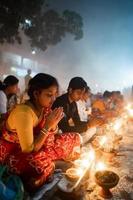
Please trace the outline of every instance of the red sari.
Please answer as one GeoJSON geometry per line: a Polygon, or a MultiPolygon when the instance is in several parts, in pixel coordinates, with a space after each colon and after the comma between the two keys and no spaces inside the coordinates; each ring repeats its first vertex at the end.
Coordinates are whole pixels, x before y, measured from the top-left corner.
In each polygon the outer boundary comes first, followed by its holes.
{"type": "MultiPolygon", "coordinates": [[[[60,135],[57,135],[53,132],[49,132],[43,146],[38,152],[24,153],[21,150],[21,149],[17,135],[17,133],[14,133],[7,131],[5,127],[3,130],[3,136],[1,140],[0,138],[0,163],[8,165],[11,171],[12,172],[22,177],[23,180],[26,185],[35,188],[33,187],[38,187],[42,185],[52,173],[54,169],[54,161],[56,160],[60,160],[75,159],[79,154],[77,150],[79,150],[80,144],[80,138],[78,134],[74,133],[64,133],[60,135]]],[[[38,124],[38,126],[34,128],[34,136],[38,136],[37,135],[45,124],[45,119],[41,119],[43,120],[38,124]]],[[[45,115],[45,116],[49,113],[46,113],[45,115]]]]}

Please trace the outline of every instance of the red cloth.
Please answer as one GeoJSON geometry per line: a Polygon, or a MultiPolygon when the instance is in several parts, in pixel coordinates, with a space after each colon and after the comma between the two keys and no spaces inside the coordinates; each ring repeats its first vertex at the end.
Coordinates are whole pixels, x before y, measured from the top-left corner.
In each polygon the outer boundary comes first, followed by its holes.
{"type": "MultiPolygon", "coordinates": [[[[0,163],[8,165],[11,171],[12,172],[21,176],[26,183],[31,180],[29,179],[31,178],[37,181],[36,182],[37,186],[39,186],[44,183],[46,179],[47,179],[54,169],[54,161],[59,159],[73,159],[77,157],[77,154],[75,150],[75,147],[80,147],[80,138],[78,134],[74,133],[65,133],[60,135],[56,135],[52,132],[49,132],[45,141],[44,145],[38,152],[24,153],[21,150],[19,143],[16,142],[16,136],[14,140],[14,133],[12,138],[11,133],[4,129],[3,132],[3,136],[10,134],[10,136],[11,142],[8,141],[4,139],[0,139],[0,163]]],[[[43,119],[38,126],[34,129],[34,134],[38,134],[39,133],[41,128],[44,126],[45,120],[43,119]]]]}

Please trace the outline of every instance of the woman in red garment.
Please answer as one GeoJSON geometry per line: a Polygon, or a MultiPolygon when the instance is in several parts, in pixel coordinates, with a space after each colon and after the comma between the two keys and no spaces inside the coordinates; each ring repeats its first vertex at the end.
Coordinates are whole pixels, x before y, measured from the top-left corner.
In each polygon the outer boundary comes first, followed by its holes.
{"type": "Polygon", "coordinates": [[[56,96],[58,89],[58,84],[56,79],[48,74],[40,73],[30,80],[28,92],[30,100],[23,104],[18,105],[12,110],[7,119],[3,131],[2,139],[0,139],[0,162],[8,165],[11,171],[21,177],[28,188],[37,188],[41,186],[47,179],[52,173],[54,169],[54,161],[60,159],[68,160],[76,158],[79,154],[80,142],[80,138],[78,134],[74,133],[60,134],[62,135],[57,134],[58,130],[57,126],[63,115],[63,108],[58,108],[52,111],[50,110],[50,106],[51,106],[56,96]]]}

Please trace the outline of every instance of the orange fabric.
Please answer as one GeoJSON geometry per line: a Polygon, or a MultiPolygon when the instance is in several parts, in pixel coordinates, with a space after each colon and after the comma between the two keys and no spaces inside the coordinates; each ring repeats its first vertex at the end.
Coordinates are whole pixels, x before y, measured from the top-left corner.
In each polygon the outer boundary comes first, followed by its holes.
{"type": "Polygon", "coordinates": [[[104,100],[98,100],[100,99],[96,100],[95,100],[92,105],[93,110],[94,109],[97,109],[101,111],[101,112],[105,111],[106,107],[104,102],[102,101],[104,100]]]}

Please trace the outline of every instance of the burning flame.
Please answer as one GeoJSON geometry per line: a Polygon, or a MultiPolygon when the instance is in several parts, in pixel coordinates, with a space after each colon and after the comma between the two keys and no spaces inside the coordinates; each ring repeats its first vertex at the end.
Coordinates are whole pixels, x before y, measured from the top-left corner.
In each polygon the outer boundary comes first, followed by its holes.
{"type": "Polygon", "coordinates": [[[131,117],[133,117],[133,109],[129,109],[128,112],[131,117]]]}
{"type": "Polygon", "coordinates": [[[91,162],[95,160],[95,152],[93,148],[89,151],[88,157],[90,161],[91,162]]]}
{"type": "Polygon", "coordinates": [[[95,152],[93,148],[91,148],[88,152],[87,150],[81,154],[80,159],[74,161],[74,164],[78,166],[79,167],[83,168],[84,169],[89,167],[94,160],[95,158],[95,152]]]}
{"type": "Polygon", "coordinates": [[[99,142],[100,146],[102,146],[106,143],[108,139],[107,136],[103,136],[103,138],[102,136],[99,142]]]}
{"type": "Polygon", "coordinates": [[[85,159],[82,160],[78,159],[80,160],[75,160],[74,163],[75,165],[82,168],[86,168],[90,163],[89,164],[89,160],[85,159]]]}
{"type": "Polygon", "coordinates": [[[104,162],[99,161],[96,165],[95,169],[96,167],[96,171],[102,171],[106,169],[106,166],[104,162]]]}
{"type": "Polygon", "coordinates": [[[129,116],[133,117],[133,105],[131,103],[126,106],[126,110],[128,111],[129,116]]]}
{"type": "Polygon", "coordinates": [[[83,176],[83,169],[79,168],[78,167],[75,171],[76,175],[80,177],[81,176],[83,176]]]}
{"type": "Polygon", "coordinates": [[[122,119],[117,119],[114,123],[113,128],[116,132],[117,131],[121,128],[122,124],[122,119]]]}
{"type": "Polygon", "coordinates": [[[130,102],[129,104],[127,104],[126,108],[125,106],[126,110],[132,109],[131,108],[132,106],[130,102]]]}

